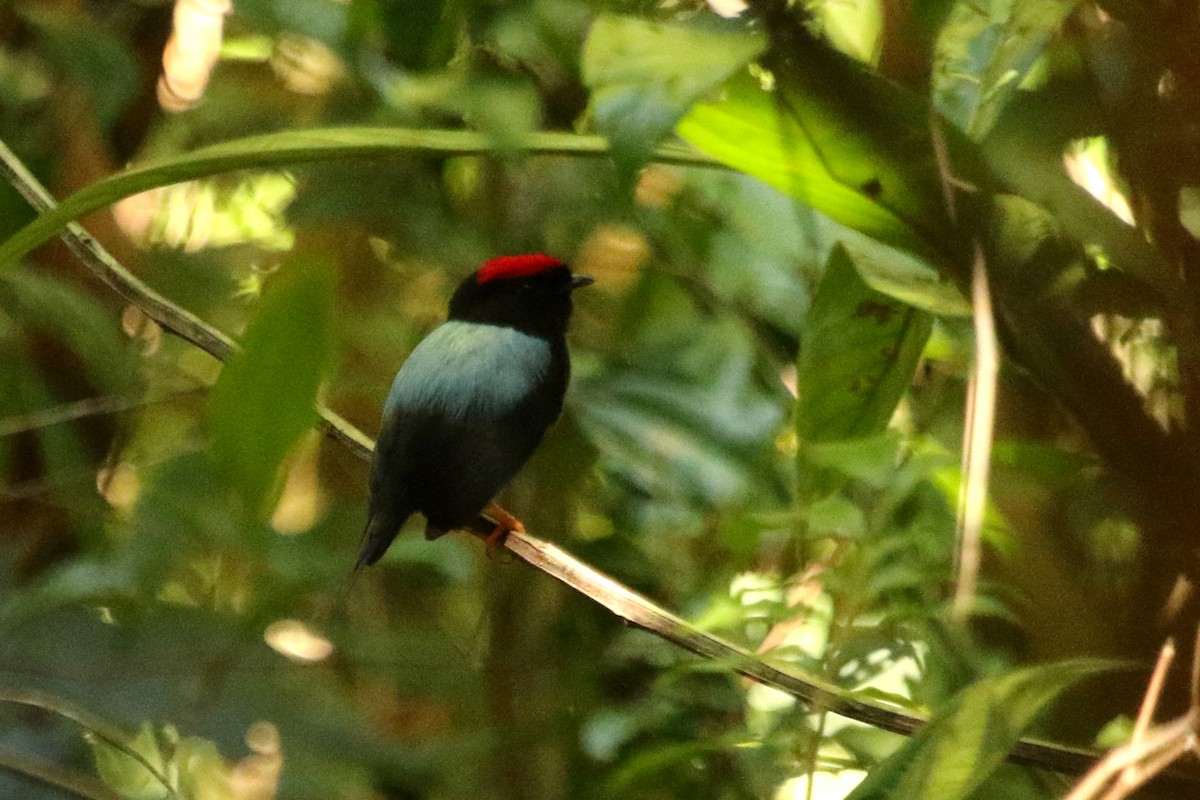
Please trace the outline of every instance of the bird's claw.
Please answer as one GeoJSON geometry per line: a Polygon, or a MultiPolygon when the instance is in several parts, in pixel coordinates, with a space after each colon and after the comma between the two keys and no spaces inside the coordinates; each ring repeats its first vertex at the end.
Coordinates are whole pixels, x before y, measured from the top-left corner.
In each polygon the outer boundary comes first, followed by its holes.
{"type": "Polygon", "coordinates": [[[521,521],[498,505],[491,504],[486,511],[487,515],[497,521],[494,530],[483,540],[489,552],[502,545],[509,533],[525,533],[525,527],[521,521]]]}

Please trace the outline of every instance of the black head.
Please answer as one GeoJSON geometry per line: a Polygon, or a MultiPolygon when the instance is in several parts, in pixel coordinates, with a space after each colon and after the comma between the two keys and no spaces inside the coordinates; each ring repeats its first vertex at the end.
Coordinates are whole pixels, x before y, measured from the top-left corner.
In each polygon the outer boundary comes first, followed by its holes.
{"type": "Polygon", "coordinates": [[[573,275],[568,266],[554,257],[539,254],[498,257],[486,262],[474,273],[463,280],[450,300],[449,318],[453,320],[483,323],[512,328],[545,338],[560,336],[565,333],[572,310],[571,292],[593,282],[590,277],[573,275]]]}

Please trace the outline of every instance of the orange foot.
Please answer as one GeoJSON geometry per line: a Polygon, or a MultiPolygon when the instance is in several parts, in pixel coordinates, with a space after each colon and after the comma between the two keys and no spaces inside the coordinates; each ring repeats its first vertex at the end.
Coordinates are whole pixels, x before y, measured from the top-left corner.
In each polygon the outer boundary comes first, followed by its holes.
{"type": "Polygon", "coordinates": [[[525,529],[523,523],[510,513],[495,503],[490,503],[484,511],[485,515],[496,521],[496,527],[485,539],[485,544],[489,550],[501,544],[510,532],[524,533],[525,529]]]}

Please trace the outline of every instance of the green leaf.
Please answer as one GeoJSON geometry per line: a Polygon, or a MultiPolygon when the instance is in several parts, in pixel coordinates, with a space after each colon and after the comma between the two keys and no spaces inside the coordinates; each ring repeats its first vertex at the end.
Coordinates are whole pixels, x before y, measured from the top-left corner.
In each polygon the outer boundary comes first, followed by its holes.
{"type": "Polygon", "coordinates": [[[808,532],[812,537],[835,537],[858,538],[866,533],[867,523],[862,510],[845,496],[835,493],[813,503],[807,508],[808,532]]]}
{"type": "Polygon", "coordinates": [[[784,492],[780,461],[773,458],[772,444],[790,397],[776,380],[764,385],[759,376],[759,344],[748,327],[729,316],[719,321],[701,311],[678,283],[648,270],[628,297],[618,323],[621,357],[590,373],[586,362],[576,359],[577,378],[567,398],[583,430],[600,451],[602,470],[635,487],[656,503],[685,502],[708,508],[742,498],[755,487],[784,492]]]}
{"type": "Polygon", "coordinates": [[[1079,0],[1015,0],[1003,3],[978,3],[971,0],[957,0],[938,36],[934,51],[933,96],[936,107],[973,139],[979,140],[991,129],[1003,107],[1013,95],[1041,53],[1050,37],[1077,4],[1079,0]]]}
{"type": "Polygon", "coordinates": [[[971,315],[971,306],[957,287],[945,280],[930,262],[912,253],[893,248],[851,230],[845,230],[840,239],[840,243],[850,255],[860,275],[870,287],[901,302],[938,315],[966,317],[971,315]]]}
{"type": "MultiPolygon", "coordinates": [[[[153,773],[149,772],[143,762],[136,759],[128,753],[126,749],[121,749],[98,737],[89,737],[97,771],[104,783],[129,800],[159,800],[168,796],[166,788],[153,773]]],[[[147,763],[151,764],[160,774],[164,774],[166,765],[156,736],[149,723],[143,723],[138,733],[127,742],[126,748],[135,752],[147,763]]]]}
{"type": "Polygon", "coordinates": [[[840,246],[833,251],[803,331],[797,368],[799,393],[795,430],[803,442],[823,442],[867,436],[884,430],[898,402],[908,386],[933,324],[929,315],[875,291],[864,282],[847,252],[840,246]]]}
{"type": "MultiPolygon", "coordinates": [[[[724,85],[719,100],[698,103],[676,128],[677,134],[703,152],[809,204],[838,221],[880,241],[907,251],[927,252],[929,248],[896,209],[870,197],[882,182],[868,145],[861,153],[838,153],[840,171],[836,175],[827,165],[835,155],[824,152],[809,136],[808,127],[776,105],[776,94],[764,90],[754,77],[742,71],[724,85]]],[[[824,130],[827,136],[836,136],[839,132],[829,123],[824,130]]]]}
{"type": "Polygon", "coordinates": [[[752,489],[757,477],[763,486],[779,482],[763,444],[780,421],[779,406],[753,384],[752,365],[745,360],[729,360],[704,383],[692,376],[667,374],[660,369],[613,368],[579,383],[573,401],[581,426],[600,447],[607,467],[660,501],[675,496],[711,506],[728,502],[752,489]]]}
{"type": "Polygon", "coordinates": [[[802,452],[805,464],[828,470],[850,479],[862,482],[876,489],[883,489],[895,482],[900,461],[900,436],[895,430],[889,430],[869,437],[807,443],[802,452]]]}
{"type": "MultiPolygon", "coordinates": [[[[879,78],[844,62],[841,54],[818,52],[813,69],[830,69],[846,81],[846,92],[880,108],[869,120],[863,120],[823,83],[787,82],[770,90],[746,72],[735,76],[723,86],[719,101],[698,103],[677,127],[678,134],[703,152],[800,200],[850,229],[841,237],[869,283],[881,292],[937,313],[964,315],[970,310],[956,287],[939,274],[938,265],[953,249],[945,232],[953,229],[941,201],[941,180],[934,162],[925,118],[919,116],[914,99],[877,85],[879,78]]],[[[965,180],[972,181],[974,159],[956,153],[956,164],[965,180]]]]}
{"type": "Polygon", "coordinates": [[[592,92],[590,106],[597,127],[611,141],[614,158],[625,167],[634,167],[649,158],[655,146],[686,113],[691,104],[761,52],[766,44],[762,37],[748,35],[736,29],[663,24],[637,18],[603,14],[593,23],[582,53],[582,79],[592,92]]]}
{"type": "Polygon", "coordinates": [[[1078,680],[1115,668],[1114,662],[1081,659],[1022,669],[979,681],[962,692],[884,762],[877,766],[846,800],[884,800],[891,797],[912,800],[961,800],[970,796],[995,772],[1021,735],[1048,705],[1078,680]]]}
{"type": "MultiPolygon", "coordinates": [[[[758,80],[746,70],[726,82],[717,101],[697,104],[677,127],[678,134],[701,150],[802,200],[840,222],[889,245],[928,256],[957,250],[952,216],[943,199],[943,181],[934,152],[927,106],[919,96],[902,90],[838,51],[800,32],[786,59],[771,59],[772,72],[758,80]]],[[[943,140],[957,180],[982,188],[988,181],[977,154],[956,131],[944,131],[943,140]]]]}
{"type": "Polygon", "coordinates": [[[212,392],[209,411],[214,459],[232,479],[252,510],[263,511],[285,456],[316,419],[314,404],[321,379],[329,362],[332,348],[332,301],[335,275],[331,263],[318,260],[298,260],[288,263],[267,290],[258,313],[242,338],[243,349],[225,366],[212,392]]]}
{"type": "MultiPolygon", "coordinates": [[[[15,264],[19,259],[60,232],[72,220],[124,198],[150,189],[239,169],[267,169],[296,164],[355,158],[363,159],[404,154],[432,156],[485,153],[516,148],[525,152],[596,157],[608,155],[608,146],[603,137],[544,132],[521,136],[519,142],[496,142],[491,136],[471,131],[356,127],[281,132],[247,137],[201,148],[192,152],[134,167],[91,184],[62,201],[56,208],[43,213],[0,246],[0,271],[15,264]]],[[[711,164],[711,160],[679,147],[664,146],[656,156],[669,163],[711,164]]]]}

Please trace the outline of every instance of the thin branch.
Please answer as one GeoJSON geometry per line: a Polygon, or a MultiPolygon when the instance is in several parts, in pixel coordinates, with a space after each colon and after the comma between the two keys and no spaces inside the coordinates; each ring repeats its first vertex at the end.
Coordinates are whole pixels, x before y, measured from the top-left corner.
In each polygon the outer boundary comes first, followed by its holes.
{"type": "MultiPolygon", "coordinates": [[[[503,545],[521,560],[592,599],[629,623],[703,657],[721,661],[741,675],[792,696],[805,703],[886,730],[909,736],[928,720],[852,694],[833,685],[767,662],[742,648],[700,630],[552,544],[525,533],[511,533],[503,545]]],[[[231,338],[154,292],[119,264],[98,242],[74,222],[61,235],[75,254],[102,280],[168,330],[223,361],[235,351],[236,345],[231,338]]],[[[1008,754],[1009,761],[1070,774],[1083,774],[1100,758],[1095,751],[1024,739],[1008,754]]],[[[55,201],[0,140],[0,167],[23,195],[41,212],[55,208],[55,201]]],[[[326,435],[341,442],[362,459],[369,459],[373,446],[372,440],[329,409],[318,407],[326,435]]],[[[484,536],[494,530],[494,522],[480,519],[473,532],[484,536]]]]}
{"type": "MultiPolygon", "coordinates": [[[[1170,722],[1155,726],[1150,726],[1160,698],[1165,678],[1176,652],[1174,641],[1169,638],[1160,651],[1156,666],[1149,682],[1129,741],[1113,749],[1082,778],[1064,800],[1123,800],[1147,782],[1169,768],[1187,752],[1197,752],[1197,737],[1200,732],[1200,707],[1194,702],[1182,716],[1170,722]]],[[[1200,651],[1200,630],[1196,648],[1200,651]]]]}
{"type": "Polygon", "coordinates": [[[962,620],[967,618],[975,596],[981,559],[982,535],[986,507],[994,424],[999,361],[999,351],[992,303],[983,250],[976,242],[972,280],[972,298],[976,345],[968,398],[967,421],[964,430],[962,489],[957,517],[958,551],[956,584],[952,608],[954,616],[962,620]]]}
{"type": "MultiPolygon", "coordinates": [[[[76,222],[69,222],[60,236],[72,252],[95,276],[130,303],[138,307],[163,328],[199,348],[220,361],[226,361],[237,349],[237,344],[232,338],[188,311],[172,303],[131,273],[97,240],[76,222]]],[[[41,214],[58,208],[54,198],[0,139],[0,170],[21,195],[41,214]]],[[[333,411],[319,405],[318,410],[326,435],[344,444],[361,458],[369,458],[373,445],[370,439],[333,411]]]]}
{"type": "Polygon", "coordinates": [[[1176,655],[1176,649],[1173,639],[1168,639],[1161,649],[1160,653],[1146,691],[1134,725],[1130,740],[1135,743],[1143,737],[1151,725],[1161,694],[1168,670],[1176,655]]]}
{"type": "Polygon", "coordinates": [[[70,701],[35,690],[0,687],[0,702],[29,706],[51,713],[71,721],[138,763],[164,788],[167,796],[178,800],[178,794],[168,778],[139,752],[128,744],[129,737],[122,731],[101,718],[70,701]]]}
{"type": "Polygon", "coordinates": [[[1197,714],[1190,710],[1184,717],[1151,728],[1135,747],[1132,743],[1113,749],[1080,782],[1063,800],[1092,800],[1129,768],[1140,764],[1151,763],[1161,770],[1165,765],[1159,767],[1159,757],[1169,753],[1176,758],[1186,751],[1194,737],[1197,725],[1197,714]]]}
{"type": "Polygon", "coordinates": [[[33,781],[57,788],[83,800],[124,800],[121,796],[93,777],[66,770],[55,764],[48,764],[28,757],[5,748],[0,748],[0,769],[33,781]]]}
{"type": "Polygon", "coordinates": [[[0,438],[49,427],[90,417],[110,415],[159,403],[169,402],[190,394],[197,394],[208,387],[195,387],[155,397],[137,397],[112,395],[91,397],[49,408],[34,411],[27,414],[0,419],[0,438]]]}

